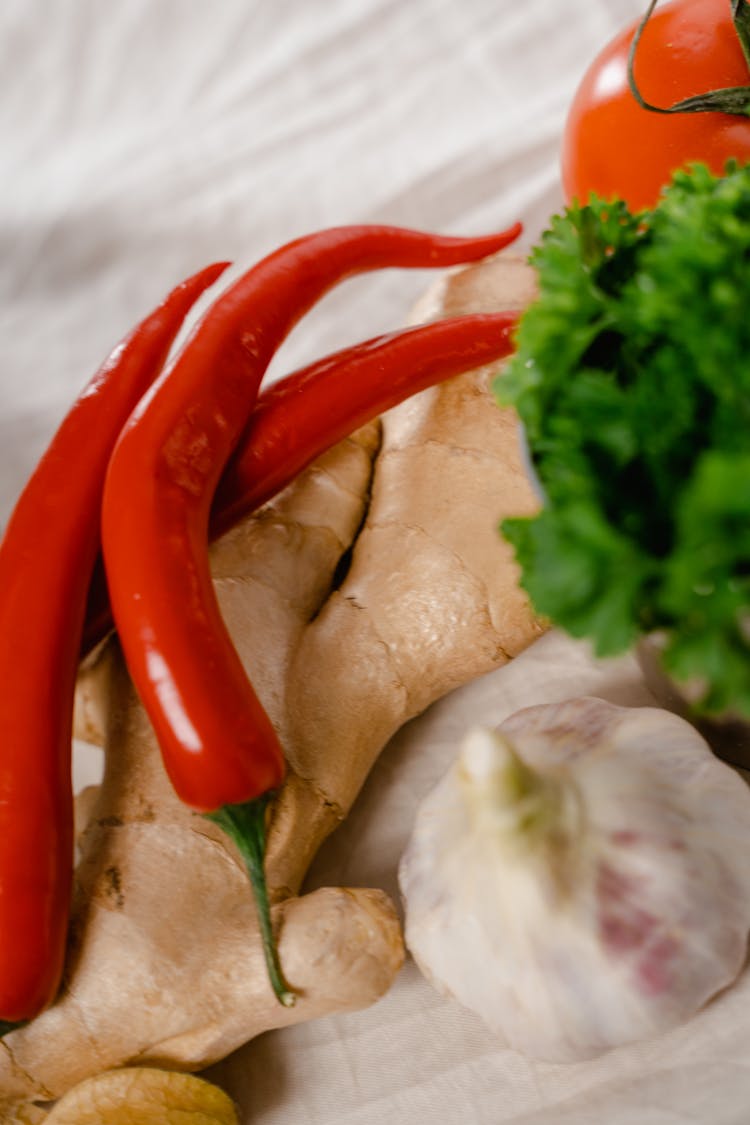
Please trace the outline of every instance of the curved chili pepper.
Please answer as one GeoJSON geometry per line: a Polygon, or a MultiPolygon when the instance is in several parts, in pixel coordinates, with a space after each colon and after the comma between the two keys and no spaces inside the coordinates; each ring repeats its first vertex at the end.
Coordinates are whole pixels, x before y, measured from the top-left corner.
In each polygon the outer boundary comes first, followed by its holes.
{"type": "Polygon", "coordinates": [[[518,224],[504,233],[473,239],[448,238],[390,227],[344,227],[320,232],[289,243],[256,265],[211,306],[172,365],[138,407],[119,438],[108,469],[103,504],[103,546],[113,614],[130,672],[157,735],[167,772],[180,799],[202,813],[244,803],[278,786],[285,775],[284,757],[275,732],[248,679],[223,622],[211,580],[206,547],[211,503],[223,470],[252,413],[260,381],[277,347],[304,312],[336,283],[353,274],[377,268],[444,266],[480,258],[507,245],[521,231],[518,224]]]}
{"type": "Polygon", "coordinates": [[[55,997],[62,974],[72,878],[73,814],[71,783],[71,728],[75,677],[89,580],[99,546],[100,504],[107,461],[123,423],[160,370],[184,318],[200,295],[226,267],[217,263],[184,282],[112,352],[66,416],[17,503],[0,546],[0,890],[0,1035],[37,1014],[55,997]]]}
{"type": "Polygon", "coordinates": [[[257,404],[237,450],[220,481],[211,518],[211,538],[217,537],[278,493],[321,454],[368,421],[420,391],[456,375],[509,356],[513,345],[512,334],[518,323],[517,312],[500,312],[449,318],[372,339],[323,358],[273,384],[259,395],[257,404]]]}
{"type": "MultiPolygon", "coordinates": [[[[220,481],[212,510],[210,536],[214,540],[287,486],[298,473],[329,448],[368,421],[417,392],[457,374],[508,356],[518,317],[516,313],[494,313],[451,318],[369,340],[323,358],[287,376],[260,393],[255,408],[237,450],[220,481]]],[[[91,587],[82,650],[86,655],[113,626],[103,566],[98,565],[91,587]]]]}

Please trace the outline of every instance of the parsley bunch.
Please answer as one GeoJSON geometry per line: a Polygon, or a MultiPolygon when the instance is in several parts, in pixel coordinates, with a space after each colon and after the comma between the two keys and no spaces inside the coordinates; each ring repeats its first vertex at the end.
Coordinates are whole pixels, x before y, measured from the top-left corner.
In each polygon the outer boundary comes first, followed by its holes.
{"type": "Polygon", "coordinates": [[[574,636],[589,638],[600,656],[623,652],[643,633],[662,629],[667,635],[664,664],[677,679],[697,678],[706,687],[701,707],[709,712],[731,708],[750,715],[750,167],[731,166],[718,178],[700,164],[676,175],[655,210],[632,214],[622,202],[597,199],[555,217],[530,258],[539,276],[540,296],[521,319],[515,356],[495,386],[500,402],[514,404],[524,424],[529,450],[547,501],[537,518],[504,520],[501,532],[513,544],[523,572],[522,581],[537,610],[574,636]]]}

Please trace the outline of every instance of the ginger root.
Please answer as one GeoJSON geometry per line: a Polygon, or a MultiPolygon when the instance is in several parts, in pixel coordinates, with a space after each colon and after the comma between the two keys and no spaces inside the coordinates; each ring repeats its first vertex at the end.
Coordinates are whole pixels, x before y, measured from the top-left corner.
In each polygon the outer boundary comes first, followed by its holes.
{"type": "MultiPolygon", "coordinates": [[[[242,659],[281,737],[288,760],[288,777],[271,810],[266,872],[284,975],[300,998],[292,1009],[279,1006],[268,983],[252,897],[242,862],[220,829],[178,802],[163,771],[155,741],[112,639],[81,684],[78,715],[90,738],[99,734],[106,748],[105,775],[82,836],[66,976],[59,999],[50,1009],[0,1042],[0,1108],[25,1099],[59,1097],[76,1082],[114,1066],[145,1064],[192,1070],[216,1061],[264,1030],[372,1003],[389,987],[403,960],[402,935],[394,906],[381,891],[326,888],[298,897],[302,880],[319,845],[348,812],[379,752],[398,728],[440,696],[511,659],[543,631],[518,585],[515,560],[496,530],[502,516],[532,514],[538,503],[522,469],[514,413],[497,408],[488,387],[494,371],[480,369],[416,396],[332,449],[277,498],[220,540],[212,550],[213,573],[222,609],[242,659]]],[[[521,261],[501,257],[449,276],[417,314],[417,319],[523,306],[533,294],[533,275],[521,261]]]]}

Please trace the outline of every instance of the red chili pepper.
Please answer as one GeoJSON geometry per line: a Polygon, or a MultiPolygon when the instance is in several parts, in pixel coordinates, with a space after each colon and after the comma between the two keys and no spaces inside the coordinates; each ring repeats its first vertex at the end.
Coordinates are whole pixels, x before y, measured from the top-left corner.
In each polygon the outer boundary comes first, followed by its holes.
{"type": "Polygon", "coordinates": [[[74,689],[88,584],[99,546],[100,506],[106,464],[122,425],[162,367],[170,347],[189,309],[226,266],[220,264],[209,267],[182,284],[112,352],[65,418],[14,509],[0,547],[0,899],[0,1035],[37,1014],[55,997],[62,973],[72,877],[73,825],[71,779],[71,729],[74,689]]]}
{"type": "Polygon", "coordinates": [[[113,613],[132,678],[154,726],[169,775],[181,800],[204,813],[247,802],[279,785],[284,775],[284,757],[274,730],[250,684],[221,617],[211,580],[206,547],[211,504],[222,472],[252,413],[260,380],[277,347],[302,314],[339,280],[374,268],[444,266],[480,258],[507,245],[520,232],[519,224],[499,235],[470,239],[447,238],[389,227],[350,227],[323,231],[290,243],[255,266],[210,307],[175,362],[139,405],[120,436],[107,473],[103,509],[103,545],[113,613]]]}
{"type": "Polygon", "coordinates": [[[366,341],[320,360],[284,378],[261,393],[238,450],[229,463],[218,488],[211,520],[211,537],[220,535],[279,492],[316,458],[365,423],[419,391],[458,374],[508,356],[513,347],[512,334],[518,322],[518,313],[503,312],[450,318],[366,341]]]}

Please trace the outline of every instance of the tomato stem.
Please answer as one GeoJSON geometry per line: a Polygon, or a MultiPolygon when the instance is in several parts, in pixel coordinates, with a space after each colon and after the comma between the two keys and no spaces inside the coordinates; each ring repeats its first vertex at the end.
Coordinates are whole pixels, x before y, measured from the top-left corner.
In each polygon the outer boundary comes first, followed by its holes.
{"type": "Polygon", "coordinates": [[[750,4],[745,0],[731,0],[731,5],[732,17],[736,32],[742,48],[744,56],[749,68],[750,68],[750,4]]]}
{"type": "MultiPolygon", "coordinates": [[[[657,106],[647,101],[640,92],[634,74],[636,52],[643,32],[659,0],[650,0],[647,10],[637,27],[628,53],[627,74],[630,91],[640,107],[646,111],[663,114],[706,112],[720,112],[743,116],[750,116],[750,86],[739,86],[717,89],[683,99],[668,106],[657,106]]],[[[750,69],[750,5],[744,0],[731,0],[732,18],[744,56],[750,69]]]]}

